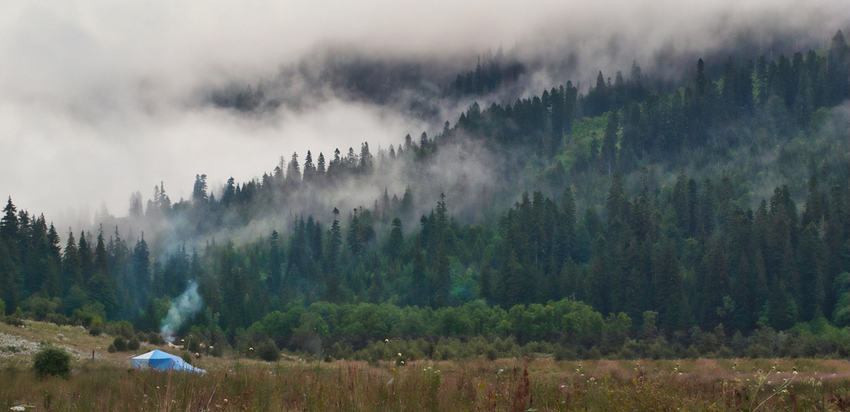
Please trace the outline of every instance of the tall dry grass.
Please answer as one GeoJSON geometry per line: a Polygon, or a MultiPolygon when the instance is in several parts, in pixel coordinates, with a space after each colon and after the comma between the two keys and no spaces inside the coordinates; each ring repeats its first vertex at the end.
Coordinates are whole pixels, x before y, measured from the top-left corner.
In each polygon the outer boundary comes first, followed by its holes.
{"type": "Polygon", "coordinates": [[[494,361],[442,362],[381,363],[376,366],[361,362],[249,364],[233,363],[202,376],[175,372],[138,371],[105,363],[79,362],[69,379],[53,378],[38,380],[32,371],[8,368],[0,372],[0,411],[18,405],[27,405],[38,411],[96,410],[101,411],[413,411],[525,411],[530,409],[542,411],[593,410],[615,411],[656,410],[727,411],[751,410],[757,404],[759,410],[850,410],[850,365],[842,361],[812,360],[740,360],[556,362],[550,359],[526,360],[502,359],[494,361]]]}

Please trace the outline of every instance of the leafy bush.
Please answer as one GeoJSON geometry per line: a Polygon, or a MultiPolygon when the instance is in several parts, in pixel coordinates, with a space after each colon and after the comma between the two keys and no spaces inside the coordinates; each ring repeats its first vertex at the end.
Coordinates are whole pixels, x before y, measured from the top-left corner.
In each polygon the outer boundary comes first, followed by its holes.
{"type": "Polygon", "coordinates": [[[602,355],[601,354],[599,350],[599,349],[594,346],[590,349],[586,351],[585,352],[583,358],[585,359],[592,360],[596,360],[600,359],[602,355]]]}
{"type": "Polygon", "coordinates": [[[135,334],[133,327],[131,323],[127,321],[118,321],[120,322],[110,323],[105,327],[105,332],[113,336],[120,336],[128,340],[135,334]]]}
{"type": "Polygon", "coordinates": [[[272,340],[268,339],[258,345],[256,349],[256,353],[259,358],[268,362],[277,362],[280,358],[280,353],[275,343],[272,340]]]}
{"type": "Polygon", "coordinates": [[[223,354],[224,349],[223,346],[226,345],[222,342],[220,342],[210,347],[210,355],[214,357],[221,357],[223,354]]]}
{"type": "Polygon", "coordinates": [[[140,342],[137,336],[133,336],[128,342],[127,345],[127,349],[131,351],[135,351],[139,349],[140,347],[140,342]]]}
{"type": "Polygon", "coordinates": [[[568,361],[576,360],[578,357],[576,352],[574,348],[569,346],[559,345],[555,348],[554,355],[554,360],[559,361],[570,360],[568,361]]]}
{"type": "Polygon", "coordinates": [[[183,350],[180,355],[183,360],[187,363],[192,364],[193,360],[193,354],[186,350],[183,350]]]}
{"type": "Polygon", "coordinates": [[[104,326],[102,321],[100,317],[94,316],[92,321],[88,329],[88,333],[93,336],[98,336],[104,332],[104,326]]]}
{"type": "Polygon", "coordinates": [[[159,334],[155,332],[151,332],[147,334],[147,341],[152,344],[157,345],[165,345],[166,343],[164,338],[159,334]]]}
{"type": "Polygon", "coordinates": [[[749,347],[745,351],[748,356],[752,358],[770,358],[774,356],[773,351],[769,349],[763,345],[759,344],[754,344],[749,347]]]}
{"type": "Polygon", "coordinates": [[[734,353],[729,347],[725,346],[721,346],[715,353],[714,358],[729,359],[734,357],[734,353]]]}
{"type": "Polygon", "coordinates": [[[115,346],[114,344],[110,344],[107,350],[110,353],[115,353],[117,351],[115,346]]]}
{"type": "Polygon", "coordinates": [[[68,325],[72,324],[72,320],[60,314],[53,313],[55,314],[50,314],[45,317],[45,321],[61,326],[68,325]]]}
{"type": "Polygon", "coordinates": [[[200,345],[200,343],[198,339],[194,337],[189,337],[187,340],[186,345],[189,351],[194,353],[200,351],[199,343],[200,345]]]}
{"type": "Polygon", "coordinates": [[[71,356],[63,349],[55,347],[51,345],[47,345],[42,347],[33,357],[33,367],[38,377],[43,378],[49,375],[52,376],[68,377],[70,373],[70,366],[71,356]]]}
{"type": "Polygon", "coordinates": [[[489,345],[484,351],[484,353],[487,359],[492,361],[497,359],[498,358],[498,354],[496,349],[493,345],[489,345]]]}
{"type": "Polygon", "coordinates": [[[20,319],[14,316],[10,315],[11,316],[6,316],[2,318],[4,323],[8,324],[8,325],[17,327],[19,326],[23,326],[24,322],[20,320],[20,319]]]}
{"type": "Polygon", "coordinates": [[[128,347],[127,346],[127,341],[121,336],[116,336],[112,344],[115,348],[117,351],[121,351],[122,352],[127,351],[128,347]]]}

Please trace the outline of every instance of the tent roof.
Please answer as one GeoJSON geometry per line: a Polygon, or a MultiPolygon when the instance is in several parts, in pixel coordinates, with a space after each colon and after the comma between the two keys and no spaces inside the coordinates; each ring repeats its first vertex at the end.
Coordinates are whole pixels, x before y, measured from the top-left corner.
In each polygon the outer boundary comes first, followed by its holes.
{"type": "Polygon", "coordinates": [[[159,359],[163,359],[175,356],[159,350],[154,350],[134,357],[131,359],[138,360],[159,359]]]}
{"type": "Polygon", "coordinates": [[[195,373],[206,373],[204,369],[197,368],[189,364],[179,357],[159,350],[155,350],[132,358],[131,364],[134,368],[143,369],[150,367],[155,369],[166,370],[172,369],[177,370],[183,370],[195,373]]]}

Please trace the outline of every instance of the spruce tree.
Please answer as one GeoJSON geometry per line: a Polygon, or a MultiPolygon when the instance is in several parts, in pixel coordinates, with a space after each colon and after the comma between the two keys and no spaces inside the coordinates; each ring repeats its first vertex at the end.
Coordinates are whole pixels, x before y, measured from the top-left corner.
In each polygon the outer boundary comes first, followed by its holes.
{"type": "Polygon", "coordinates": [[[617,169],[616,155],[617,153],[617,134],[619,126],[617,112],[616,110],[609,113],[608,120],[603,139],[601,151],[602,159],[606,168],[607,174],[610,175],[612,171],[617,169]]]}
{"type": "Polygon", "coordinates": [[[798,251],[798,263],[800,295],[799,305],[801,321],[811,321],[819,314],[823,314],[825,293],[821,268],[822,246],[817,227],[811,222],[804,230],[801,236],[798,251]]]}

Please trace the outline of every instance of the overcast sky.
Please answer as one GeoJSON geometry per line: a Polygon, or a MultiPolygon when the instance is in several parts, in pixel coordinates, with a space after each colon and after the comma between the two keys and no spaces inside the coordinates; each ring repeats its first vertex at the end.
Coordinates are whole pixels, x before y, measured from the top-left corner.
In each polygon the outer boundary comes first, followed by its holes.
{"type": "Polygon", "coordinates": [[[405,134],[417,135],[428,126],[381,107],[333,98],[299,113],[284,111],[256,118],[200,104],[197,91],[238,79],[250,83],[271,78],[283,67],[320,48],[344,47],[382,58],[444,58],[515,46],[538,53],[569,48],[580,56],[583,70],[602,68],[626,70],[633,58],[646,67],[659,50],[670,49],[699,51],[730,47],[730,33],[742,27],[750,38],[767,42],[777,26],[803,40],[828,40],[837,29],[847,27],[848,8],[845,1],[701,1],[689,6],[679,1],[472,1],[461,4],[454,0],[408,1],[148,1],[128,2],[59,0],[55,1],[4,0],[0,8],[0,197],[10,195],[19,207],[55,220],[73,210],[95,210],[105,203],[113,215],[126,216],[129,195],[138,189],[147,200],[161,179],[172,201],[189,196],[195,174],[206,173],[214,187],[232,176],[243,182],[272,169],[280,156],[313,149],[328,154],[336,147],[346,150],[368,140],[373,148],[400,142],[405,134]]]}

